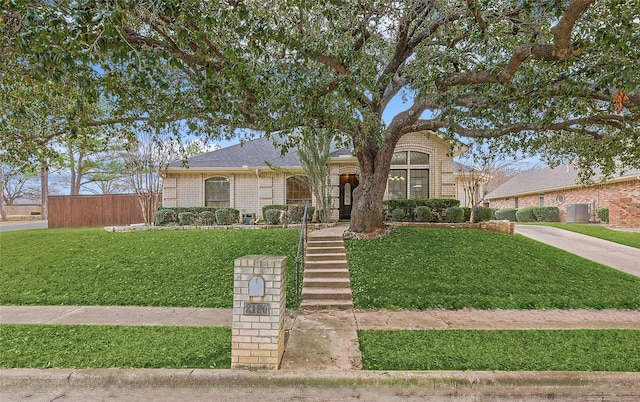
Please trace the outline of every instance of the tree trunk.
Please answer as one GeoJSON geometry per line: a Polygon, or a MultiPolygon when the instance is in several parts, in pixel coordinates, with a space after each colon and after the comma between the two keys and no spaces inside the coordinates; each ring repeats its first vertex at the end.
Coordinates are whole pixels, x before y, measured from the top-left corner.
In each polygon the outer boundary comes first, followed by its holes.
{"type": "Polygon", "coordinates": [[[351,214],[350,230],[359,233],[370,233],[384,228],[382,212],[382,203],[386,189],[392,156],[398,139],[393,140],[389,139],[381,146],[377,144],[377,139],[371,136],[366,144],[354,144],[361,171],[358,185],[354,191],[354,199],[351,214]]]}
{"type": "Polygon", "coordinates": [[[8,219],[4,206],[5,205],[4,200],[4,183],[3,170],[3,166],[0,162],[0,219],[5,222],[9,220],[8,219]]]}
{"type": "Polygon", "coordinates": [[[48,184],[48,168],[43,166],[40,173],[41,181],[41,220],[48,220],[48,191],[49,193],[48,184]]]}

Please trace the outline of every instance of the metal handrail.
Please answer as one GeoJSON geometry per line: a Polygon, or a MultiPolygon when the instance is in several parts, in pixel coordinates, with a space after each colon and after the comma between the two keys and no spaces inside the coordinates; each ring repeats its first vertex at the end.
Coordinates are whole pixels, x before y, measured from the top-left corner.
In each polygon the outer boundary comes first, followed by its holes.
{"type": "Polygon", "coordinates": [[[295,264],[296,264],[295,289],[296,287],[296,303],[300,305],[300,288],[299,281],[300,268],[302,265],[302,271],[304,271],[304,255],[305,253],[304,248],[305,240],[307,236],[307,211],[308,207],[306,204],[305,206],[301,226],[300,236],[299,241],[295,264]]]}

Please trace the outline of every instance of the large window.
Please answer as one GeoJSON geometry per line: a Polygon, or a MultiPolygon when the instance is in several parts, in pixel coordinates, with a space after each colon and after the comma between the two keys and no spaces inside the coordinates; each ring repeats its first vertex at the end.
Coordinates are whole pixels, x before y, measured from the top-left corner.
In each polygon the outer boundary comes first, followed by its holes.
{"type": "Polygon", "coordinates": [[[299,180],[293,177],[291,177],[286,180],[287,192],[286,204],[311,204],[312,200],[311,190],[310,190],[309,186],[303,183],[299,180]]]}
{"type": "Polygon", "coordinates": [[[205,206],[230,207],[230,190],[229,179],[224,177],[213,177],[205,180],[205,206]]]}
{"type": "Polygon", "coordinates": [[[394,152],[392,159],[392,165],[389,173],[388,184],[388,199],[424,198],[429,198],[429,155],[423,152],[411,151],[394,152]]]}

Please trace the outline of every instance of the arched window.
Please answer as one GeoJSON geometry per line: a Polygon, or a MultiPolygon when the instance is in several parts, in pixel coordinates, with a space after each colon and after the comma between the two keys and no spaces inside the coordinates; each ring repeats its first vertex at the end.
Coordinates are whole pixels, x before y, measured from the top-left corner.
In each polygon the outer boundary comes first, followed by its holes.
{"type": "Polygon", "coordinates": [[[230,188],[229,179],[224,177],[213,177],[205,180],[205,206],[230,207],[230,188]]]}
{"type": "Polygon", "coordinates": [[[311,190],[308,185],[302,182],[298,179],[294,177],[289,177],[286,181],[287,192],[286,203],[289,204],[311,204],[312,200],[311,190]]]}

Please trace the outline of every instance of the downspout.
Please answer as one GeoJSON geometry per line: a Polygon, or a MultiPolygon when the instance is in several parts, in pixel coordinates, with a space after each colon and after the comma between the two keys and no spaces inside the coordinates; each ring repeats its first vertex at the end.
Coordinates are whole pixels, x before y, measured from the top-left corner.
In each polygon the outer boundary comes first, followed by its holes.
{"type": "Polygon", "coordinates": [[[260,215],[262,215],[260,205],[260,181],[259,168],[256,168],[255,171],[257,179],[256,203],[258,210],[256,214],[256,218],[254,223],[257,223],[262,220],[263,217],[260,215]]]}

